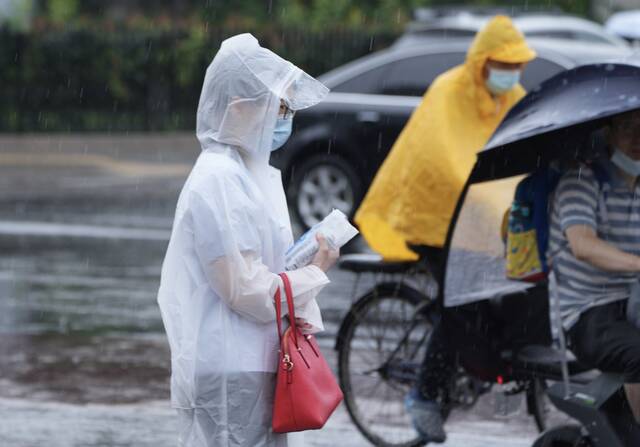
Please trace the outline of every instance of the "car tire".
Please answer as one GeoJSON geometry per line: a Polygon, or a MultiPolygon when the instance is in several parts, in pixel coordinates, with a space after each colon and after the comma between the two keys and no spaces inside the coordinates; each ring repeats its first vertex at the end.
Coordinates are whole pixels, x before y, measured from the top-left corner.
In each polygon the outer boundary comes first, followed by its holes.
{"type": "Polygon", "coordinates": [[[294,217],[304,231],[320,221],[335,208],[345,213],[348,217],[352,218],[363,196],[362,180],[350,163],[341,156],[333,154],[317,154],[297,163],[292,169],[287,193],[289,205],[292,209],[294,217]]]}

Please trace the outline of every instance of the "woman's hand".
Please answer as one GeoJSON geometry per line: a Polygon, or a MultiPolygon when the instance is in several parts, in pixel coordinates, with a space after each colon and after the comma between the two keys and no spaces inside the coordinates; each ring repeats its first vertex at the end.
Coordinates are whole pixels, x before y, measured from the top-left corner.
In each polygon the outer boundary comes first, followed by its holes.
{"type": "Polygon", "coordinates": [[[316,236],[319,246],[319,248],[311,263],[311,264],[316,266],[325,272],[327,272],[335,263],[339,257],[341,251],[337,250],[334,250],[329,247],[325,238],[322,234],[318,233],[316,236]]]}
{"type": "Polygon", "coordinates": [[[303,333],[307,333],[313,329],[312,325],[308,323],[304,319],[300,318],[296,318],[296,325],[302,332],[303,333]]]}

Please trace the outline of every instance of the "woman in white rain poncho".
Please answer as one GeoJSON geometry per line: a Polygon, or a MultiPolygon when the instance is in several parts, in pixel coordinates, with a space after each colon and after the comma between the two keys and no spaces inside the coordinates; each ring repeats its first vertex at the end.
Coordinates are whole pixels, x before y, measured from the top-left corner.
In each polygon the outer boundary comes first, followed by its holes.
{"type": "MultiPolygon", "coordinates": [[[[289,62],[263,47],[248,33],[225,40],[206,73],[197,113],[197,135],[202,151],[180,194],[171,237],[163,266],[158,299],[171,350],[172,375],[171,380],[172,404],[178,411],[180,422],[180,445],[213,447],[246,446],[291,447],[293,436],[272,434],[271,422],[278,344],[273,297],[281,282],[277,274],[284,271],[285,252],[293,242],[288,212],[279,171],[268,165],[271,150],[282,144],[291,123],[281,113],[313,106],[327,94],[326,87],[289,62]]],[[[328,280],[324,273],[338,256],[323,245],[312,265],[288,273],[293,287],[296,312],[310,332],[324,329],[315,297],[328,280]]]]}

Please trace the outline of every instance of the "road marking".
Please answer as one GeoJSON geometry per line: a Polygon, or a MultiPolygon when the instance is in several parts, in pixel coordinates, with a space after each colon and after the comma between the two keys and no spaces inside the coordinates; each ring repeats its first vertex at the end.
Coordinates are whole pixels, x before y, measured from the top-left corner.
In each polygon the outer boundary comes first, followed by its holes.
{"type": "Polygon", "coordinates": [[[161,177],[186,176],[191,169],[191,165],[182,163],[150,163],[135,161],[125,161],[102,155],[92,154],[65,154],[26,152],[6,152],[0,154],[0,166],[37,167],[35,166],[67,168],[71,167],[80,168],[98,168],[118,175],[130,177],[161,177]]]}
{"type": "Polygon", "coordinates": [[[148,240],[161,241],[169,241],[170,231],[157,229],[83,225],[29,221],[4,221],[0,223],[0,235],[38,236],[51,237],[69,237],[103,239],[148,240]]]}

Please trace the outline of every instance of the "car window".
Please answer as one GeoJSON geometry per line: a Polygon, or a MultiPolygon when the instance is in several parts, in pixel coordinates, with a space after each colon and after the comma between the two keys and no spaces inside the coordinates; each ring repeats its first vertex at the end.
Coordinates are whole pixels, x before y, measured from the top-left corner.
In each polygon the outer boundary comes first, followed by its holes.
{"type": "MultiPolygon", "coordinates": [[[[465,53],[461,52],[443,53],[416,56],[393,62],[371,69],[333,87],[331,91],[346,93],[377,94],[412,96],[422,96],[426,90],[436,77],[445,71],[464,62],[465,53]]],[[[562,66],[542,58],[538,57],[528,64],[523,74],[521,83],[527,91],[532,89],[546,79],[563,70],[562,66]]]]}
{"type": "Polygon", "coordinates": [[[451,68],[464,62],[465,57],[465,53],[461,52],[444,53],[424,55],[412,57],[392,63],[388,75],[387,81],[383,86],[381,93],[392,95],[417,96],[422,96],[436,77],[451,68]]]}
{"type": "Polygon", "coordinates": [[[527,65],[523,73],[521,83],[525,89],[525,90],[530,91],[545,80],[558,73],[564,70],[562,66],[541,57],[537,57],[527,65]]]}
{"type": "Polygon", "coordinates": [[[372,94],[381,92],[384,88],[387,79],[386,74],[390,67],[389,64],[377,67],[362,73],[332,88],[332,92],[353,93],[372,94]]]}
{"type": "Polygon", "coordinates": [[[524,34],[528,37],[538,37],[549,38],[568,39],[573,40],[575,37],[573,32],[564,30],[540,30],[538,31],[529,31],[524,34]]]}
{"type": "Polygon", "coordinates": [[[611,44],[609,40],[604,37],[597,34],[586,31],[552,30],[545,30],[543,31],[538,31],[525,33],[529,37],[534,36],[539,37],[564,39],[584,41],[587,42],[611,44]]]}
{"type": "Polygon", "coordinates": [[[602,43],[611,44],[611,41],[605,37],[594,33],[583,31],[576,31],[575,33],[576,39],[587,42],[602,43]]]}
{"type": "Polygon", "coordinates": [[[450,28],[432,28],[434,29],[419,30],[412,33],[422,37],[437,38],[460,38],[469,37],[471,38],[475,36],[477,32],[476,30],[470,30],[450,28]]]}

